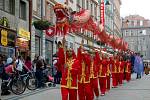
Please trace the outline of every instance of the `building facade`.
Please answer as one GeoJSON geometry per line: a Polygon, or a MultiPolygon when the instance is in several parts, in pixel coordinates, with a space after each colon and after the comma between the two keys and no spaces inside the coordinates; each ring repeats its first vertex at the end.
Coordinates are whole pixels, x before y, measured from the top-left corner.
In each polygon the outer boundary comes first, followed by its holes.
{"type": "Polygon", "coordinates": [[[7,57],[12,57],[16,55],[16,56],[21,55],[25,58],[30,53],[29,50],[30,35],[29,28],[29,4],[28,0],[0,0],[0,35],[1,33],[0,38],[1,39],[0,46],[0,53],[6,56],[7,57]]]}
{"type": "Polygon", "coordinates": [[[126,16],[122,21],[122,33],[124,40],[128,42],[129,48],[131,50],[138,52],[142,55],[143,55],[144,59],[150,59],[150,48],[149,44],[150,40],[150,20],[144,18],[144,17],[137,15],[129,15],[131,16],[126,16]]]}
{"type": "Polygon", "coordinates": [[[119,37],[123,36],[120,34],[122,34],[121,29],[121,21],[120,12],[121,0],[112,0],[114,3],[114,33],[119,37]]]}
{"type": "MultiPolygon", "coordinates": [[[[31,48],[32,46],[31,51],[31,57],[33,60],[35,55],[38,56],[42,56],[45,60],[48,65],[51,65],[52,63],[52,58],[53,52],[54,52],[56,47],[55,44],[55,37],[49,37],[44,30],[39,30],[34,27],[34,24],[32,27],[31,48]]],[[[56,18],[53,10],[53,6],[57,3],[55,0],[32,0],[32,7],[33,5],[32,10],[33,8],[32,17],[32,22],[39,20],[46,20],[54,24],[55,24],[55,22],[56,18]]]]}
{"type": "Polygon", "coordinates": [[[121,37],[121,23],[120,12],[121,0],[105,0],[105,30],[109,33],[107,34],[112,34],[118,37],[121,37]]]}

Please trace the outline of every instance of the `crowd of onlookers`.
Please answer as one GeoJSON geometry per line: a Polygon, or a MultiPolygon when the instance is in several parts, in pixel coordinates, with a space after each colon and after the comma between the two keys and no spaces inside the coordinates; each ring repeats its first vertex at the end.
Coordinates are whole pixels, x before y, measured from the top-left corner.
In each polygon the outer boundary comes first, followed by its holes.
{"type": "MultiPolygon", "coordinates": [[[[31,71],[35,72],[35,74],[37,81],[37,88],[41,88],[45,87],[43,79],[44,77],[43,71],[47,68],[47,65],[45,61],[42,56],[35,56],[34,60],[32,62],[31,59],[28,55],[24,61],[24,58],[22,56],[14,57],[10,57],[6,58],[5,56],[1,55],[0,56],[0,78],[3,80],[8,80],[10,76],[10,74],[12,74],[16,71],[20,73],[18,74],[23,74],[28,72],[31,71]]],[[[4,89],[2,90],[1,91],[1,95],[9,95],[10,93],[11,92],[7,89],[2,88],[4,89]]],[[[1,87],[6,87],[2,85],[1,85],[1,87]]]]}

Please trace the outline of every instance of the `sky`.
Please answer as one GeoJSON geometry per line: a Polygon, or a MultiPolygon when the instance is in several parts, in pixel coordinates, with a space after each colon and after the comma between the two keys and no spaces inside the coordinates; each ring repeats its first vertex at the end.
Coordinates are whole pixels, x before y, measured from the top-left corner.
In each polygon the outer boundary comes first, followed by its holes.
{"type": "Polygon", "coordinates": [[[120,14],[121,12],[121,17],[126,17],[124,16],[132,15],[136,14],[137,16],[137,14],[146,18],[146,19],[150,19],[150,0],[121,0],[122,2],[121,9],[120,14]]]}

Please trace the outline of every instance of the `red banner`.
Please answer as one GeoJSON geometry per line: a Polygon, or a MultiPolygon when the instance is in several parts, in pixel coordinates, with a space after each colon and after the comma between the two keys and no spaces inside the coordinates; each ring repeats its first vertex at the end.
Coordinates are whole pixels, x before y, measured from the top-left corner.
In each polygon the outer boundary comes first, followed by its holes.
{"type": "Polygon", "coordinates": [[[105,19],[104,13],[105,15],[104,8],[104,0],[102,0],[101,4],[100,5],[100,17],[101,23],[104,27],[105,19]]]}

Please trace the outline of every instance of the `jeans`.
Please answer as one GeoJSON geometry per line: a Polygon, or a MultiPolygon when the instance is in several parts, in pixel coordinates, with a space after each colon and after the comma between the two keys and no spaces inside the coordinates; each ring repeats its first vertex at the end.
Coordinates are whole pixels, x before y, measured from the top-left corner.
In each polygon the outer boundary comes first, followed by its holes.
{"type": "Polygon", "coordinates": [[[36,75],[35,73],[37,80],[38,84],[37,82],[38,85],[38,88],[44,87],[43,76],[43,70],[41,69],[36,69],[36,75]]]}

